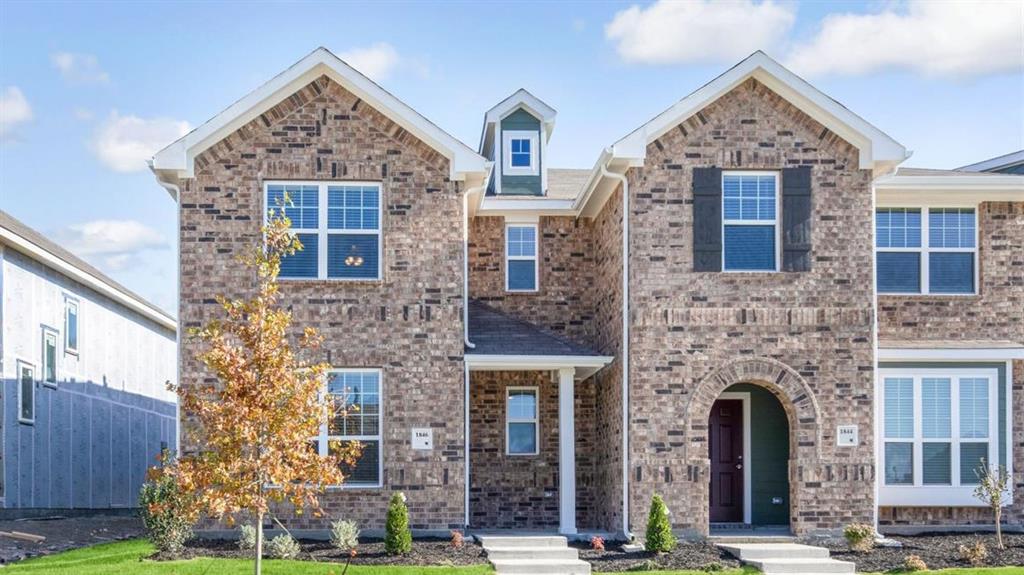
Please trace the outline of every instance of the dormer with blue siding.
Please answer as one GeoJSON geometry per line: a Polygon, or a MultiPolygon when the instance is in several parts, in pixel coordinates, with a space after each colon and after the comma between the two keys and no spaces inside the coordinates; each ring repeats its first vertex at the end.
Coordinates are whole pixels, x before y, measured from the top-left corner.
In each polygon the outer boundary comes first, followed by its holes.
{"type": "Polygon", "coordinates": [[[555,110],[525,90],[520,89],[487,112],[480,143],[480,153],[494,162],[493,176],[488,188],[488,195],[517,196],[545,196],[547,191],[547,173],[546,148],[553,129],[556,115],[555,110]]]}

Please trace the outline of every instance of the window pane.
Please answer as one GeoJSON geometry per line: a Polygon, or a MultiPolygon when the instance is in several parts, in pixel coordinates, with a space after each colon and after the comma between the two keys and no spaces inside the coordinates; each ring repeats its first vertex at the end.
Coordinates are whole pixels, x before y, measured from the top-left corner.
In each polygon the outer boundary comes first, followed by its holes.
{"type": "Polygon", "coordinates": [[[932,208],[929,212],[929,246],[935,248],[973,248],[975,244],[975,215],[973,209],[963,208],[932,208]]]}
{"type": "Polygon", "coordinates": [[[508,266],[508,290],[536,290],[535,264],[535,260],[510,260],[507,262],[508,266]]]}
{"type": "Polygon", "coordinates": [[[951,451],[949,443],[923,443],[922,447],[923,465],[923,472],[922,483],[929,485],[951,485],[951,451]]]}
{"type": "Polygon", "coordinates": [[[374,186],[328,186],[328,229],[375,230],[379,229],[379,189],[374,186]]]}
{"type": "MultiPolygon", "coordinates": [[[[363,448],[360,456],[353,466],[342,465],[341,469],[346,476],[345,485],[378,485],[380,481],[380,440],[363,440],[359,442],[363,448]]],[[[341,446],[345,446],[349,442],[341,442],[341,446]]]]}
{"type": "Polygon", "coordinates": [[[20,418],[29,420],[34,419],[34,375],[31,368],[23,367],[21,371],[21,393],[20,418]]]}
{"type": "Polygon", "coordinates": [[[77,350],[78,333],[77,326],[77,319],[78,309],[77,304],[68,304],[66,308],[65,329],[66,340],[65,345],[67,349],[77,350]]]}
{"type": "Polygon", "coordinates": [[[913,378],[886,378],[884,384],[884,420],[886,438],[913,438],[913,378]]]}
{"type": "Polygon", "coordinates": [[[51,333],[44,334],[44,378],[47,383],[56,383],[56,335],[51,333]]]}
{"type": "Polygon", "coordinates": [[[327,273],[329,278],[345,278],[376,279],[380,277],[378,251],[379,235],[335,234],[331,233],[328,237],[328,252],[327,273]]]}
{"type": "Polygon", "coordinates": [[[775,226],[752,226],[744,225],[742,226],[725,226],[725,236],[724,257],[726,270],[747,271],[775,271],[775,226]]]}
{"type": "Polygon", "coordinates": [[[293,255],[282,257],[280,277],[285,278],[316,278],[318,274],[318,246],[316,234],[296,234],[303,247],[293,255]]]}
{"type": "Polygon", "coordinates": [[[951,383],[950,378],[923,378],[921,388],[922,400],[922,434],[924,438],[951,438],[951,399],[950,395],[951,383]]]}
{"type": "Polygon", "coordinates": [[[890,208],[876,209],[876,247],[909,248],[921,247],[921,209],[890,208]]]}
{"type": "Polygon", "coordinates": [[[913,485],[913,443],[885,443],[885,461],[884,478],[887,485],[913,485]]]}
{"type": "Polygon", "coordinates": [[[929,253],[929,288],[931,293],[974,293],[974,253],[968,253],[958,252],[956,253],[929,253]]]}
{"type": "Polygon", "coordinates": [[[536,426],[534,423],[509,423],[508,427],[509,439],[509,453],[516,454],[531,454],[536,453],[537,449],[536,426]]]}
{"type": "Polygon", "coordinates": [[[982,464],[983,459],[988,460],[988,443],[961,443],[960,448],[960,483],[963,485],[974,485],[979,484],[978,471],[982,464]]]}
{"type": "Polygon", "coordinates": [[[877,288],[879,292],[892,293],[917,293],[921,292],[920,281],[920,253],[912,252],[877,252],[877,288]]]}
{"type": "Polygon", "coordinates": [[[770,221],[776,219],[776,178],[772,176],[729,174],[723,177],[724,219],[731,220],[770,221]]]}
{"type": "Polygon", "coordinates": [[[536,396],[535,392],[528,390],[509,391],[508,402],[508,419],[536,419],[536,396]]]}
{"type": "Polygon", "coordinates": [[[961,378],[959,382],[960,434],[960,438],[989,438],[989,403],[988,378],[961,378]]]}

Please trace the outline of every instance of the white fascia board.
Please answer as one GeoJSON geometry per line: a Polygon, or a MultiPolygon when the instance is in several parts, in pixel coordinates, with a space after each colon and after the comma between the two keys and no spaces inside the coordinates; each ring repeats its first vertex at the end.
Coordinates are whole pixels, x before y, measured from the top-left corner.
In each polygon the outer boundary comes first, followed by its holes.
{"type": "Polygon", "coordinates": [[[574,200],[568,199],[561,200],[547,199],[504,199],[486,195],[481,201],[475,215],[486,216],[531,215],[542,216],[573,216],[577,213],[574,207],[574,200]]]}
{"type": "MultiPolygon", "coordinates": [[[[522,108],[541,121],[545,129],[545,138],[549,139],[554,128],[555,118],[557,114],[556,110],[545,103],[525,89],[521,88],[487,111],[485,115],[485,136],[488,125],[495,125],[517,109],[522,108]]],[[[481,151],[484,142],[482,138],[481,151]]]]}
{"type": "Polygon", "coordinates": [[[647,145],[751,77],[756,79],[804,112],[858,148],[860,153],[860,169],[874,169],[879,165],[894,165],[906,160],[907,150],[895,140],[775,61],[762,52],[758,51],[614,144],[612,148],[616,157],[645,159],[647,145]]]}
{"type": "Polygon", "coordinates": [[[878,352],[878,361],[996,361],[1000,362],[1010,360],[1024,359],[1024,347],[986,348],[933,348],[929,349],[915,348],[889,348],[879,347],[878,352]]]}
{"type": "Polygon", "coordinates": [[[99,278],[73,265],[6,228],[0,227],[0,243],[5,243],[13,249],[26,255],[48,267],[78,282],[166,328],[172,330],[177,331],[177,324],[176,320],[144,301],[130,296],[99,278]]]}
{"type": "Polygon", "coordinates": [[[896,174],[877,179],[874,184],[879,205],[884,207],[917,202],[943,203],[952,206],[970,206],[989,201],[1024,202],[1024,175],[1008,176],[989,175],[967,176],[903,176],[896,174]]]}
{"type": "Polygon", "coordinates": [[[450,164],[450,178],[462,181],[468,173],[484,172],[486,160],[466,145],[446,132],[323,47],[317,49],[283,72],[233,104],[216,116],[160,151],[153,158],[153,170],[158,172],[175,171],[179,177],[194,177],[194,157],[232,133],[320,76],[325,75],[447,157],[450,164]]]}
{"type": "Polygon", "coordinates": [[[553,370],[568,368],[576,368],[576,379],[585,379],[613,361],[615,357],[609,356],[538,356],[516,355],[487,355],[469,354],[464,356],[465,362],[471,371],[520,371],[553,370]]]}

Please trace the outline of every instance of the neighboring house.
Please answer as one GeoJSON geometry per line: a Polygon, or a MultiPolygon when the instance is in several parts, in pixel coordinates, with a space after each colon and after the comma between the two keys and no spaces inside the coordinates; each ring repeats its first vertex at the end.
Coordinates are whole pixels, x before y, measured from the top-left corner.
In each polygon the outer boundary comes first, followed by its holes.
{"type": "Polygon", "coordinates": [[[959,171],[972,172],[988,172],[1008,174],[1024,174],[1024,150],[1015,152],[980,162],[958,168],[959,171]]]}
{"type": "Polygon", "coordinates": [[[2,517],[49,513],[55,510],[91,510],[135,507],[147,468],[155,464],[162,449],[177,446],[176,396],[165,385],[176,382],[176,320],[39,233],[0,210],[0,356],[3,380],[0,455],[0,504],[2,517]]]}
{"type": "MultiPolygon", "coordinates": [[[[381,528],[389,495],[406,492],[414,529],[439,532],[452,528],[643,533],[651,495],[665,496],[676,530],[697,536],[730,525],[783,526],[797,534],[837,530],[854,520],[895,527],[986,522],[987,512],[973,499],[974,467],[983,459],[1011,467],[1018,486],[1024,471],[1024,217],[1024,177],[897,168],[908,156],[903,146],[759,51],[599,153],[592,170],[549,168],[547,152],[556,118],[554,109],[522,89],[487,111],[478,151],[469,149],[322,47],[154,157],[151,169],[179,204],[181,325],[193,328],[221,313],[213,296],[252,294],[254,279],[235,257],[259,238],[264,216],[287,191],[294,203],[286,211],[306,249],[283,263],[281,297],[300,327],[317,327],[326,337],[322,358],[336,368],[326,382],[331,392],[349,389],[358,415],[325,426],[314,444],[326,454],[328,439],[361,441],[367,448],[345,486],[323,496],[330,517],[353,518],[368,530],[381,528]]],[[[208,379],[192,343],[182,342],[179,352],[183,386],[208,379]]],[[[289,527],[323,529],[329,519],[286,516],[289,527]]],[[[1012,522],[1024,520],[1024,499],[1017,496],[1006,517],[1012,522]]]]}

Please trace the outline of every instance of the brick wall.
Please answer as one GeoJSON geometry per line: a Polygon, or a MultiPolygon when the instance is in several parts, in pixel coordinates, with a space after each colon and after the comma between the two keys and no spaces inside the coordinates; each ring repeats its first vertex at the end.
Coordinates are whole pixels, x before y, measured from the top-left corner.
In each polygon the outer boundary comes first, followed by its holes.
{"type": "MultiPolygon", "coordinates": [[[[254,276],[236,262],[236,256],[260,240],[263,181],[271,179],[335,180],[369,180],[382,182],[383,280],[360,282],[287,281],[282,284],[281,302],[291,309],[296,327],[315,326],[326,336],[322,359],[340,367],[379,367],[383,369],[384,488],[328,492],[322,499],[329,516],[318,520],[307,514],[285,521],[289,527],[321,527],[337,517],[356,519],[363,528],[382,528],[388,497],[400,489],[408,495],[412,527],[446,529],[463,523],[463,457],[462,402],[447,399],[461,396],[463,387],[461,195],[460,186],[448,180],[448,160],[377,111],[323,76],[197,157],[195,178],[185,182],[181,192],[181,328],[188,329],[219,315],[214,295],[240,296],[252,292],[254,276]],[[411,427],[430,427],[435,431],[433,452],[411,451],[411,427]]],[[[181,384],[190,386],[208,380],[209,375],[195,359],[196,345],[183,339],[181,384]]],[[[184,449],[192,448],[186,435],[184,449]]]]}

